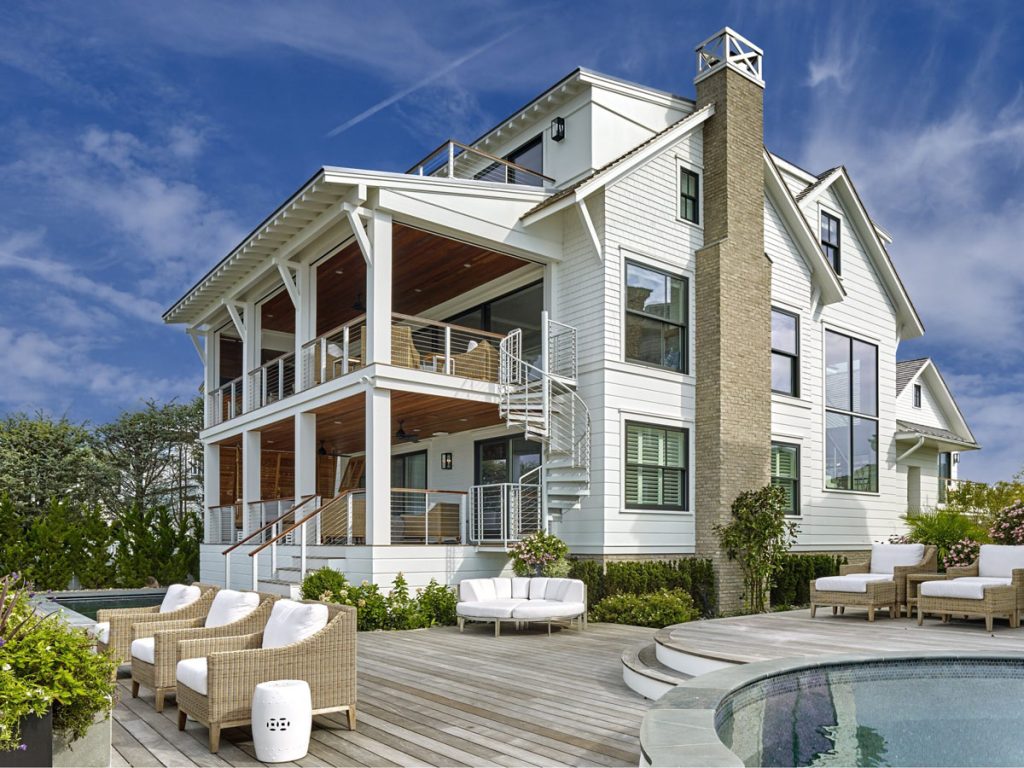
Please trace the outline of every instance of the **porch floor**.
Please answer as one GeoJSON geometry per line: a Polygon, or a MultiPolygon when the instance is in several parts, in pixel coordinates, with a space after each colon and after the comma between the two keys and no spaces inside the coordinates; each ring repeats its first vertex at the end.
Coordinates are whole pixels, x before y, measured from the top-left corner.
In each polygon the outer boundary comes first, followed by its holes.
{"type": "MultiPolygon", "coordinates": [[[[350,733],[343,718],[316,718],[309,754],[302,761],[277,765],[381,766],[436,765],[566,765],[635,766],[639,758],[639,724],[650,703],[624,686],[619,658],[624,647],[653,638],[654,630],[592,622],[585,632],[555,629],[549,639],[544,628],[516,632],[504,627],[501,638],[494,638],[492,624],[467,625],[464,635],[454,628],[360,634],[358,654],[358,729],[350,733]]],[[[112,766],[258,766],[249,728],[225,729],[218,755],[208,753],[206,728],[190,721],[185,732],[178,732],[173,697],[160,715],[152,707],[152,693],[142,689],[139,700],[130,698],[130,678],[119,679],[120,700],[114,712],[112,766]]]]}

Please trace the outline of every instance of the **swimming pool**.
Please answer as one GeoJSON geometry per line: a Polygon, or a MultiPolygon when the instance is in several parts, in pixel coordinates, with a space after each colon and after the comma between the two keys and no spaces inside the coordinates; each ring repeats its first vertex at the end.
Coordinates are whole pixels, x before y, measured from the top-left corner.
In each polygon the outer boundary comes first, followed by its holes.
{"type": "Polygon", "coordinates": [[[161,604],[166,589],[126,589],[124,590],[87,590],[57,593],[51,600],[66,609],[91,619],[95,620],[98,611],[102,609],[133,608],[142,608],[161,604]]]}
{"type": "Polygon", "coordinates": [[[664,696],[646,716],[640,738],[647,765],[838,766],[1024,766],[1024,654],[937,654],[888,655],[884,658],[842,657],[810,663],[799,659],[745,665],[695,678],[664,696]]]}

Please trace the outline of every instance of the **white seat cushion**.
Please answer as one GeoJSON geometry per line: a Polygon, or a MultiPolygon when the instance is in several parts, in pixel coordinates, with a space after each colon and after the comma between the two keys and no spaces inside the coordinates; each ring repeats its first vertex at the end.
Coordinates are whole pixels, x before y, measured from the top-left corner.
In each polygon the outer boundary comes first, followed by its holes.
{"type": "Polygon", "coordinates": [[[996,545],[981,545],[979,559],[979,577],[996,578],[1012,578],[1012,569],[1024,569],[1024,546],[996,545]]]}
{"type": "Polygon", "coordinates": [[[507,599],[506,600],[474,601],[458,602],[457,607],[457,615],[466,617],[479,618],[488,618],[509,619],[513,617],[513,610],[519,606],[528,603],[529,601],[518,599],[507,599]]]}
{"type": "Polygon", "coordinates": [[[920,586],[920,595],[932,597],[944,597],[980,600],[984,598],[984,590],[985,586],[1002,585],[1008,585],[1013,582],[1008,578],[966,577],[949,580],[940,580],[923,582],[920,586]]]}
{"type": "Polygon", "coordinates": [[[131,648],[131,655],[132,657],[151,664],[155,663],[155,637],[146,637],[144,638],[138,638],[132,641],[131,648]]]}
{"type": "Polygon", "coordinates": [[[866,593],[868,582],[891,581],[892,574],[861,573],[841,576],[820,577],[815,582],[815,588],[819,591],[832,591],[858,593],[866,593]]]}
{"type": "Polygon", "coordinates": [[[207,657],[196,657],[179,661],[176,668],[176,676],[178,683],[184,685],[202,695],[206,695],[208,691],[207,680],[207,657]]]}
{"type": "Polygon", "coordinates": [[[488,578],[486,579],[471,579],[463,580],[460,584],[460,599],[464,601],[475,602],[484,602],[497,599],[495,584],[493,579],[488,578]]]}
{"type": "Polygon", "coordinates": [[[577,603],[543,599],[537,600],[531,599],[515,607],[512,612],[512,618],[522,620],[540,620],[562,618],[569,618],[581,615],[585,612],[585,605],[581,602],[577,603]]]}
{"type": "Polygon", "coordinates": [[[109,642],[110,622],[98,622],[90,628],[89,632],[96,640],[105,644],[109,642]]]}
{"type": "Polygon", "coordinates": [[[873,544],[870,563],[870,571],[874,574],[893,574],[895,566],[911,566],[920,562],[924,555],[924,544],[873,544]]]}
{"type": "Polygon", "coordinates": [[[167,613],[175,611],[185,607],[198,600],[201,595],[201,590],[198,586],[192,585],[173,584],[169,586],[159,609],[159,613],[167,613]]]}
{"type": "Polygon", "coordinates": [[[276,602],[263,634],[262,648],[272,648],[286,646],[296,643],[316,633],[326,626],[328,619],[328,610],[325,604],[305,604],[290,600],[283,599],[276,602]]]}
{"type": "Polygon", "coordinates": [[[204,625],[209,628],[224,626],[240,620],[254,611],[259,606],[260,596],[255,592],[243,592],[227,589],[219,591],[214,598],[204,625]]]}

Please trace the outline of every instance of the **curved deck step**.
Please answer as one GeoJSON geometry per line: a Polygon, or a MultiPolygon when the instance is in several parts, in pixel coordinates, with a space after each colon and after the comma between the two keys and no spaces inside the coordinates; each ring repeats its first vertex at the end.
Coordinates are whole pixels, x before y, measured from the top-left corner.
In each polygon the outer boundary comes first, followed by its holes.
{"type": "Polygon", "coordinates": [[[623,680],[628,687],[648,699],[656,700],[680,683],[691,678],[658,662],[655,643],[645,641],[628,648],[620,655],[623,669],[623,680]]]}

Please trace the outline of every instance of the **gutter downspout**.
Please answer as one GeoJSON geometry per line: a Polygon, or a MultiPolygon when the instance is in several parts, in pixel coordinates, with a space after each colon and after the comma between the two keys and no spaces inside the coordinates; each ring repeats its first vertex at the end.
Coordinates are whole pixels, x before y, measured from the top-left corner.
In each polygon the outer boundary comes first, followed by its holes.
{"type": "Polygon", "coordinates": [[[920,436],[914,445],[896,458],[896,463],[898,464],[915,452],[923,445],[926,439],[924,436],[920,436]]]}

